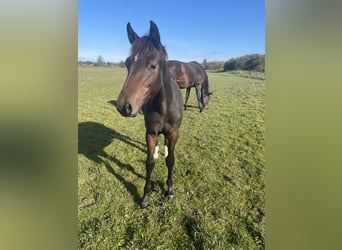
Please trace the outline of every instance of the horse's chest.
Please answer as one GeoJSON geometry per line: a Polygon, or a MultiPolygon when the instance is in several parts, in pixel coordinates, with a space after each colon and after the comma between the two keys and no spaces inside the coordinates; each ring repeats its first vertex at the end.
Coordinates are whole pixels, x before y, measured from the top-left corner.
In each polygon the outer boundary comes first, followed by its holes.
{"type": "Polygon", "coordinates": [[[158,134],[163,133],[168,133],[174,126],[173,122],[172,124],[172,119],[162,116],[159,114],[153,114],[155,115],[145,116],[145,125],[146,129],[149,133],[158,134]]]}
{"type": "Polygon", "coordinates": [[[158,113],[154,112],[152,113],[146,114],[144,115],[145,123],[146,130],[151,133],[158,133],[162,131],[164,124],[164,122],[162,118],[158,113]]]}

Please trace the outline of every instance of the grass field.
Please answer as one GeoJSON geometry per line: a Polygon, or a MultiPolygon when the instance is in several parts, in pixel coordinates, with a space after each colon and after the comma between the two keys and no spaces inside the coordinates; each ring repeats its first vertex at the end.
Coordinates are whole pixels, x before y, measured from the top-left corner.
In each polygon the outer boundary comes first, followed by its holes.
{"type": "MultiPolygon", "coordinates": [[[[139,208],[145,182],[145,166],[146,154],[144,122],[142,114],[135,118],[125,118],[120,115],[113,104],[118,95],[126,76],[126,69],[118,68],[87,68],[79,67],[78,98],[78,147],[78,173],[78,227],[79,249],[265,249],[265,151],[264,147],[265,125],[265,81],[261,79],[247,78],[238,74],[208,72],[210,88],[213,93],[210,100],[209,109],[199,114],[194,88],[191,92],[188,110],[184,111],[179,140],[175,152],[176,157],[173,177],[175,198],[169,202],[166,196],[166,188],[167,168],[162,153],[157,160],[152,176],[152,188],[149,207],[145,209],[139,208]]],[[[183,97],[186,91],[182,90],[183,97]]],[[[164,141],[161,135],[160,142],[164,141]]]]}

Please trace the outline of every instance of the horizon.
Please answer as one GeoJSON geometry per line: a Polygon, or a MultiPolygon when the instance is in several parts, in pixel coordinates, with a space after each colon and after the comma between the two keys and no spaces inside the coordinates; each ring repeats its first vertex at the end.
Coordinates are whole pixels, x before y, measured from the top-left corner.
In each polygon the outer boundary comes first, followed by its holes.
{"type": "Polygon", "coordinates": [[[140,36],[144,36],[149,29],[149,21],[153,20],[157,25],[160,33],[162,43],[166,48],[169,60],[192,61],[204,62],[205,58],[208,62],[217,61],[226,61],[230,59],[252,54],[265,54],[265,4],[263,0],[249,1],[245,0],[239,1],[230,1],[218,0],[207,3],[198,3],[198,1],[184,1],[174,0],[172,4],[152,2],[145,3],[137,0],[131,0],[130,4],[119,1],[114,2],[108,1],[96,2],[86,0],[78,2],[78,61],[87,61],[96,62],[98,56],[102,56],[105,62],[117,63],[125,60],[129,54],[130,44],[127,37],[126,26],[129,21],[136,33],[140,36]]]}
{"type": "MultiPolygon", "coordinates": [[[[261,54],[262,53],[251,53],[253,54],[249,54],[233,57],[229,58],[225,60],[208,60],[205,58],[202,60],[197,62],[201,63],[205,60],[207,60],[208,63],[213,62],[226,62],[232,59],[236,59],[241,57],[248,56],[255,54],[265,56],[265,53],[261,54]]],[[[103,56],[102,55],[98,55],[97,58],[94,58],[90,60],[89,60],[85,58],[80,57],[78,58],[78,62],[88,62],[88,61],[92,63],[96,63],[99,56],[103,56]]],[[[124,60],[116,61],[108,61],[104,60],[106,64],[107,63],[124,63],[124,60]]],[[[175,60],[173,59],[167,59],[170,60],[175,60]]],[[[195,61],[193,60],[188,60],[191,61],[195,61]]]]}

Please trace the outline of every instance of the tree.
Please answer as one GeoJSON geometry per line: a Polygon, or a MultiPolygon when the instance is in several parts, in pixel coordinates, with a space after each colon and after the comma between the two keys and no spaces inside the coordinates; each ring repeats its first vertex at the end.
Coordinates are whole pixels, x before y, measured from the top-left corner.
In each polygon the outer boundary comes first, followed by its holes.
{"type": "Polygon", "coordinates": [[[202,66],[205,70],[209,69],[207,67],[207,59],[204,59],[201,64],[202,64],[202,66]]]}
{"type": "Polygon", "coordinates": [[[124,68],[125,67],[125,63],[122,59],[118,64],[118,66],[124,68]]]}
{"type": "Polygon", "coordinates": [[[264,72],[265,70],[265,55],[257,54],[249,54],[251,55],[247,55],[236,58],[232,58],[226,62],[225,61],[224,67],[224,71],[239,70],[244,70],[253,71],[264,72]]]}
{"type": "Polygon", "coordinates": [[[103,55],[99,55],[97,58],[97,60],[95,64],[95,66],[105,66],[105,62],[103,57],[101,56],[103,55]]]}

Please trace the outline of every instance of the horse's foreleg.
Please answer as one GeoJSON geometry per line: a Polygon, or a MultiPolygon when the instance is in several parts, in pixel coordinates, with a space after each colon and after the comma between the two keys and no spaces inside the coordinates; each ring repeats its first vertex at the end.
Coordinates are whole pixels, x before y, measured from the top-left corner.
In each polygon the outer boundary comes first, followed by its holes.
{"type": "Polygon", "coordinates": [[[172,175],[174,163],[174,151],[176,143],[178,139],[178,130],[176,130],[172,132],[168,136],[167,143],[168,141],[168,155],[166,159],[166,164],[168,168],[168,176],[167,181],[168,189],[167,194],[169,198],[170,199],[174,198],[174,195],[172,187],[173,182],[172,179],[172,175]]]}
{"type": "Polygon", "coordinates": [[[158,138],[157,138],[155,147],[153,157],[155,159],[157,159],[159,155],[159,151],[158,138]]]}
{"type": "Polygon", "coordinates": [[[153,169],[155,164],[154,157],[153,158],[155,148],[158,138],[158,136],[149,134],[146,133],[146,140],[148,149],[147,151],[146,170],[146,181],[144,189],[144,193],[141,205],[142,209],[143,208],[147,207],[149,203],[149,199],[148,195],[150,191],[151,187],[151,177],[153,169]]]}
{"type": "MultiPolygon", "coordinates": [[[[153,154],[154,159],[157,159],[159,155],[158,152],[159,154],[159,150],[160,148],[158,144],[158,140],[157,139],[157,143],[155,147],[154,156],[153,154]]],[[[165,159],[168,155],[167,138],[165,135],[164,146],[164,153],[165,159]]]]}
{"type": "Polygon", "coordinates": [[[168,141],[166,136],[165,135],[164,142],[164,153],[165,159],[168,155],[168,147],[167,144],[168,146],[168,141]]]}
{"type": "Polygon", "coordinates": [[[191,87],[187,87],[189,88],[186,88],[186,96],[184,106],[184,110],[188,109],[187,108],[187,104],[190,94],[191,87]]]}
{"type": "Polygon", "coordinates": [[[201,87],[202,86],[198,85],[194,87],[196,88],[196,94],[198,103],[198,107],[199,107],[201,113],[203,111],[202,98],[202,94],[201,87]]]}

